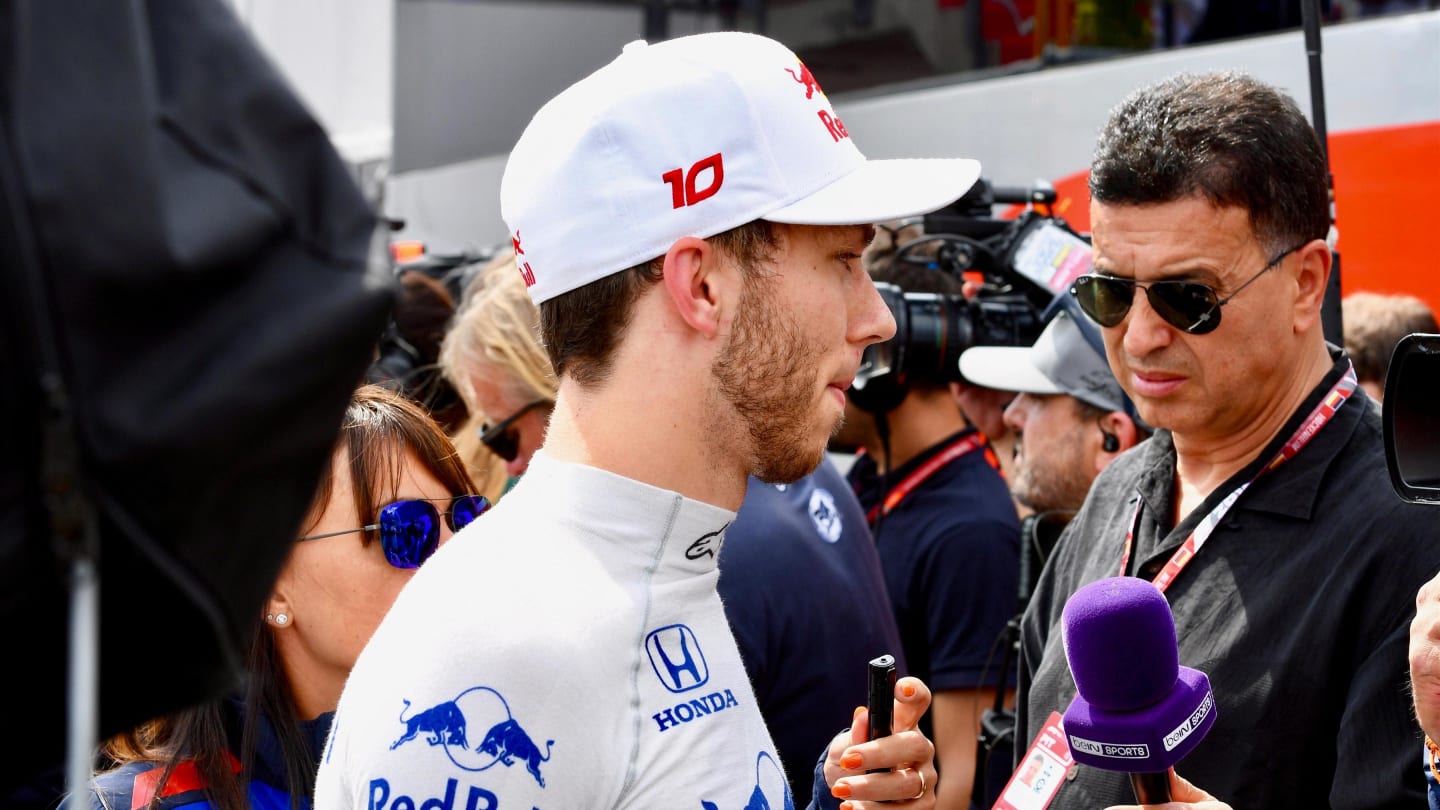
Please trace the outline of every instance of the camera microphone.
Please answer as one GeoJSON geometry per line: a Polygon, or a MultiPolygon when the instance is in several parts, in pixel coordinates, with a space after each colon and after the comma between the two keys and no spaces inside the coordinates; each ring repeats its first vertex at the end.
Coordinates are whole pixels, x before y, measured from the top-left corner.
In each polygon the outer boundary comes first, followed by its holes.
{"type": "Polygon", "coordinates": [[[1141,804],[1160,804],[1170,800],[1168,771],[1193,750],[1215,722],[1216,706],[1207,675],[1179,664],[1176,632],[1170,606],[1159,589],[1147,580],[1133,577],[1110,577],[1082,587],[1068,599],[1061,614],[1065,652],[1079,694],[1063,714],[1063,726],[1074,761],[1101,770],[1128,773],[1137,799],[1141,804]]]}

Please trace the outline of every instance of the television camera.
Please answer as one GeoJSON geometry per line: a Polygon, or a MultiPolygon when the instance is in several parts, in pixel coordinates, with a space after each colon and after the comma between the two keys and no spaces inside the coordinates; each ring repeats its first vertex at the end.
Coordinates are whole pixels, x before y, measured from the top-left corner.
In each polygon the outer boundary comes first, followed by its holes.
{"type": "Polygon", "coordinates": [[[1036,340],[1057,298],[1064,296],[1075,277],[1091,269],[1091,244],[1054,213],[1055,189],[1042,181],[1028,188],[997,187],[983,177],[955,203],[920,219],[924,234],[898,246],[892,262],[927,267],[979,285],[973,295],[905,291],[884,281],[875,285],[897,323],[896,335],[891,340],[869,346],[863,354],[860,368],[849,394],[854,403],[868,412],[883,414],[900,405],[913,381],[943,382],[960,381],[959,356],[965,350],[976,345],[1029,346],[1036,340]],[[994,214],[995,205],[1025,205],[1017,217],[1008,218],[994,214]]]}

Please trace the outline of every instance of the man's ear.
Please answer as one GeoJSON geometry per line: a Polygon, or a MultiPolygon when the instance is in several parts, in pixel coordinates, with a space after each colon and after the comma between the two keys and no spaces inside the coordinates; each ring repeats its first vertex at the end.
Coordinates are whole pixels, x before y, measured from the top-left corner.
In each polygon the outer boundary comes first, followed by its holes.
{"type": "Polygon", "coordinates": [[[721,253],[703,239],[692,237],[683,237],[671,245],[663,259],[663,285],[677,315],[690,327],[710,339],[719,334],[724,322],[728,300],[738,289],[739,282],[738,271],[728,262],[723,261],[721,253]]]}
{"type": "Polygon", "coordinates": [[[1308,243],[1297,251],[1295,318],[1295,327],[1297,331],[1309,330],[1320,319],[1329,276],[1332,271],[1333,256],[1325,240],[1316,239],[1308,243]]]}

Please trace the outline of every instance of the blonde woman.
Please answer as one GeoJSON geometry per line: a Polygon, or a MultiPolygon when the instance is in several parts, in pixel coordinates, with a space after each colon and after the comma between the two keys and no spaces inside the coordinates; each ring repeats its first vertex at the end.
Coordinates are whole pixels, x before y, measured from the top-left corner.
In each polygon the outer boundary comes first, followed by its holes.
{"type": "Polygon", "coordinates": [[[557,380],[537,332],[539,316],[516,265],[513,250],[507,248],[493,258],[470,283],[442,346],[439,361],[442,372],[464,399],[470,416],[453,439],[485,494],[490,494],[495,469],[503,463],[504,489],[525,471],[534,452],[541,445],[556,395],[557,380]]]}

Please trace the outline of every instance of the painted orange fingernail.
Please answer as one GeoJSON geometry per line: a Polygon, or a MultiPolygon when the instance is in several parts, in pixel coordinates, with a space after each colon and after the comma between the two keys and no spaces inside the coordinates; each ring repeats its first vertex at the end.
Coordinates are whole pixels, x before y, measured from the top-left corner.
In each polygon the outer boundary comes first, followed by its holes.
{"type": "Polygon", "coordinates": [[[857,706],[854,711],[852,715],[852,722],[857,720],[861,712],[865,710],[866,707],[862,706],[857,706]]]}
{"type": "MultiPolygon", "coordinates": [[[[852,792],[848,783],[837,783],[832,789],[832,796],[842,799],[846,799],[850,797],[852,792]]],[[[842,804],[841,807],[846,807],[846,804],[842,804]]]]}
{"type": "Polygon", "coordinates": [[[840,758],[840,764],[842,768],[849,770],[854,770],[859,768],[863,762],[863,758],[859,753],[853,752],[849,752],[840,758]]]}
{"type": "Polygon", "coordinates": [[[842,802],[839,806],[840,810],[854,810],[854,805],[850,802],[842,802]]]}
{"type": "Polygon", "coordinates": [[[902,693],[907,697],[912,697],[916,694],[916,689],[912,684],[907,684],[902,688],[902,693]]]}

